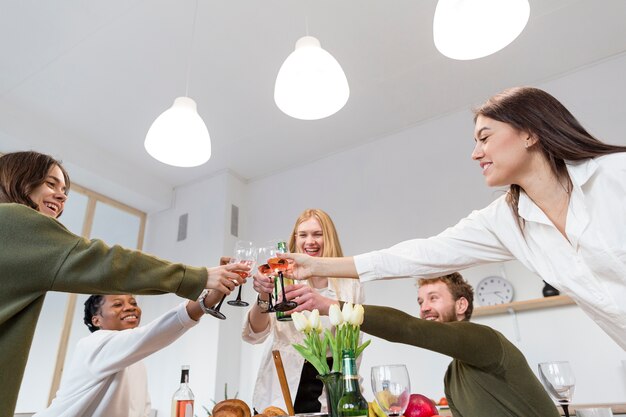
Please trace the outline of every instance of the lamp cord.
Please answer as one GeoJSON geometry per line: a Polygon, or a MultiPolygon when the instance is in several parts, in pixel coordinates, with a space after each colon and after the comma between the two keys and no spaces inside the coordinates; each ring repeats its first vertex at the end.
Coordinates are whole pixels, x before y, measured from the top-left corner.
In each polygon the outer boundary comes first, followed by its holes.
{"type": "Polygon", "coordinates": [[[193,49],[193,45],[195,36],[195,32],[197,16],[198,4],[198,0],[196,0],[193,20],[190,45],[188,55],[187,69],[186,82],[186,87],[185,96],[189,97],[188,96],[189,84],[191,64],[191,60],[193,49]]]}

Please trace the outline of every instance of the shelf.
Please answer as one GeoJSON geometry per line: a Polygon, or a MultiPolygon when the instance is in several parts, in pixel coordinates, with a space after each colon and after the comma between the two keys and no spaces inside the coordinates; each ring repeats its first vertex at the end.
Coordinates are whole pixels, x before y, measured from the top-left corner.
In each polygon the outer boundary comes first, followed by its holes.
{"type": "Polygon", "coordinates": [[[569,296],[560,295],[549,297],[520,301],[504,304],[494,306],[476,307],[471,317],[491,316],[489,315],[505,314],[513,311],[517,312],[570,305],[574,305],[575,303],[569,296]]]}

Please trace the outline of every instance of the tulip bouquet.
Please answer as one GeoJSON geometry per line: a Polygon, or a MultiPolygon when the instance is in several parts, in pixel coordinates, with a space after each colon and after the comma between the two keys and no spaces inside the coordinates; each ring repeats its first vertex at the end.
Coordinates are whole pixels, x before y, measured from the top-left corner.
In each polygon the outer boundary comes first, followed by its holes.
{"type": "Polygon", "coordinates": [[[332,372],[341,372],[342,361],[341,356],[343,349],[353,349],[356,359],[369,344],[369,340],[359,346],[359,340],[360,326],[363,321],[364,311],[363,306],[358,304],[344,303],[342,310],[337,304],[330,306],[329,317],[331,323],[335,328],[335,335],[327,329],[323,333],[318,310],[316,309],[311,312],[292,313],[293,322],[297,330],[305,334],[304,345],[293,344],[294,348],[307,360],[314,366],[320,375],[328,375],[331,371],[326,360],[326,353],[329,346],[333,357],[333,367],[332,372]]]}

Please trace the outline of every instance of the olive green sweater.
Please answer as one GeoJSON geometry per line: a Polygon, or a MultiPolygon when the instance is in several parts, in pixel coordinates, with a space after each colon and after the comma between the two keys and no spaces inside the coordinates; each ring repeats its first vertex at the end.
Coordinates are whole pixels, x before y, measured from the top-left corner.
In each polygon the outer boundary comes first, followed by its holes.
{"type": "Polygon", "coordinates": [[[364,306],[365,312],[364,321],[361,328],[364,332],[390,341],[412,345],[451,356],[453,360],[449,366],[444,379],[446,397],[454,417],[499,417],[508,416],[531,417],[558,417],[559,413],[541,384],[531,370],[523,354],[500,333],[489,327],[465,321],[444,323],[422,320],[395,309],[375,306],[364,306]]]}
{"type": "Polygon", "coordinates": [[[194,268],[167,262],[137,251],[128,250],[118,246],[110,247],[98,240],[86,240],[71,233],[59,222],[23,205],[0,203],[0,417],[12,417],[38,318],[47,292],[54,291],[91,294],[108,293],[159,294],[172,292],[183,297],[193,299],[199,296],[207,281],[207,272],[205,268],[194,268]]]}

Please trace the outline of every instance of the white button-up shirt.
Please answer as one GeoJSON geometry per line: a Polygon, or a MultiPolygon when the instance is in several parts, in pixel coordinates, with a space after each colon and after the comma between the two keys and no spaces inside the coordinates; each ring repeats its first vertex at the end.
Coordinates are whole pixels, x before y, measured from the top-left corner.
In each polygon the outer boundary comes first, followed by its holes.
{"type": "Polygon", "coordinates": [[[480,264],[517,259],[533,272],[571,298],[609,335],[626,351],[626,153],[616,153],[579,162],[568,162],[567,169],[573,185],[566,222],[566,239],[541,210],[524,192],[519,195],[519,214],[526,223],[521,231],[504,195],[482,210],[474,212],[454,226],[431,238],[405,241],[388,249],[355,256],[354,261],[362,282],[393,277],[435,277],[480,264]]]}

